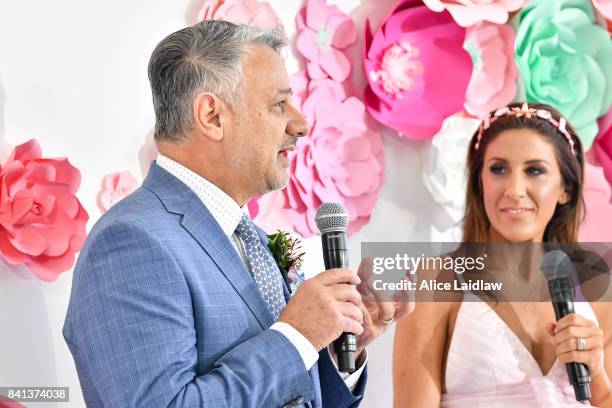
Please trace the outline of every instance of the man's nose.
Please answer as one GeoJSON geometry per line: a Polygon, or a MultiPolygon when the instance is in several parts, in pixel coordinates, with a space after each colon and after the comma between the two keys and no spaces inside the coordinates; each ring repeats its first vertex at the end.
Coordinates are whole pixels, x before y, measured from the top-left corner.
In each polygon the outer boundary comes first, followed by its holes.
{"type": "Polygon", "coordinates": [[[288,121],[286,133],[289,135],[296,137],[301,137],[305,136],[309,134],[309,125],[304,117],[301,112],[292,105],[291,104],[292,115],[291,119],[288,121]]]}

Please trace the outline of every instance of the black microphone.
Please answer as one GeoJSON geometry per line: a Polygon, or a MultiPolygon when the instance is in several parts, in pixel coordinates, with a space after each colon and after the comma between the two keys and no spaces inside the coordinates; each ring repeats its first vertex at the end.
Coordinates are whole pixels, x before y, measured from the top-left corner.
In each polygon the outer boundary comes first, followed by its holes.
{"type": "MultiPolygon", "coordinates": [[[[349,264],[348,249],[348,245],[346,231],[348,226],[349,216],[347,212],[341,204],[332,202],[322,204],[317,211],[315,221],[321,233],[323,257],[326,270],[337,268],[348,268],[349,264]]],[[[355,355],[357,348],[356,338],[354,334],[345,332],[338,339],[334,341],[334,347],[337,354],[339,371],[351,373],[355,371],[355,355]]]]}
{"type": "MultiPolygon", "coordinates": [[[[571,281],[571,275],[574,270],[574,266],[567,254],[560,250],[553,250],[544,255],[541,265],[541,269],[548,282],[548,285],[557,321],[567,315],[575,312],[574,305],[574,299],[571,281]]],[[[590,384],[590,377],[587,365],[580,363],[572,362],[566,364],[566,368],[569,380],[573,387],[577,401],[589,400],[591,396],[589,382],[590,384]]]]}

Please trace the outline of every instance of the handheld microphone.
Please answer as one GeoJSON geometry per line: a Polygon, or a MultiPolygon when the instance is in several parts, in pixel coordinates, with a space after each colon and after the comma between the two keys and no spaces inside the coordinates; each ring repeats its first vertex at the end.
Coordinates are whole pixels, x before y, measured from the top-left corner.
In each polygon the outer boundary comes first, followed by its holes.
{"type": "MultiPolygon", "coordinates": [[[[348,226],[349,216],[347,212],[341,204],[332,202],[322,204],[317,211],[315,221],[321,233],[323,257],[326,270],[337,268],[348,268],[349,264],[348,251],[348,245],[346,231],[348,226]]],[[[356,338],[354,334],[345,332],[333,343],[337,354],[339,371],[351,373],[355,371],[355,354],[357,349],[356,338]]]]}
{"type": "MultiPolygon", "coordinates": [[[[548,282],[548,285],[557,321],[567,315],[575,312],[574,305],[574,299],[570,276],[574,270],[574,266],[567,254],[560,250],[553,250],[544,255],[541,265],[541,269],[548,282]]],[[[573,387],[577,401],[589,400],[591,396],[589,382],[590,384],[590,377],[587,365],[580,363],[572,362],[566,364],[566,368],[569,380],[573,387]]]]}

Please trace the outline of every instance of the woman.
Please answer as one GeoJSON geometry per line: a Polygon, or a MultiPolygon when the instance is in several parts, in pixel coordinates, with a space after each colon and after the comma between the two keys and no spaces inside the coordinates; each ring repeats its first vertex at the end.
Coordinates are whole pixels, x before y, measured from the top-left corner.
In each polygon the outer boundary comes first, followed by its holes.
{"type": "MultiPolygon", "coordinates": [[[[575,407],[583,405],[576,400],[563,363],[578,362],[586,364],[591,372],[591,404],[600,407],[612,407],[609,375],[612,371],[612,315],[609,303],[576,302],[576,312],[556,322],[550,302],[469,302],[463,297],[454,302],[420,302],[412,314],[397,324],[394,348],[394,402],[396,407],[575,407]]],[[[463,241],[486,243],[556,242],[576,242],[583,212],[582,195],[584,160],[581,144],[573,129],[555,109],[545,105],[531,105],[511,104],[497,111],[484,121],[469,145],[467,202],[463,228],[463,241]]],[[[506,262],[507,273],[528,287],[542,286],[542,274],[519,274],[512,262],[506,262]]]]}

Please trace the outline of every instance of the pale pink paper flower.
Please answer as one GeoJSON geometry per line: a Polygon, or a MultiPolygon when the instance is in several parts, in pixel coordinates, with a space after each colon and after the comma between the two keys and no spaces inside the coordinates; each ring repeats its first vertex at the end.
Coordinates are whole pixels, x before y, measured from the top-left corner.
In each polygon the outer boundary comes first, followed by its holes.
{"type": "Polygon", "coordinates": [[[196,19],[197,22],[205,20],[223,20],[238,24],[250,25],[265,29],[276,28],[274,27],[282,28],[282,23],[268,2],[253,0],[204,0],[197,14],[196,19]]]}
{"type": "Polygon", "coordinates": [[[32,140],[16,147],[0,172],[0,253],[10,265],[19,265],[24,264],[43,281],[52,281],[73,265],[75,254],[81,248],[86,236],[86,224],[89,216],[75,195],[80,183],[80,172],[64,158],[48,159],[41,157],[41,148],[36,140],[32,140]]]}
{"type": "Polygon", "coordinates": [[[606,179],[602,168],[590,164],[586,164],[585,169],[585,174],[584,195],[586,215],[584,220],[581,225],[579,236],[580,241],[585,242],[612,242],[612,230],[607,222],[602,222],[602,220],[607,220],[612,212],[612,194],[611,185],[606,179]]]}
{"type": "Polygon", "coordinates": [[[509,13],[517,10],[524,6],[528,0],[422,0],[433,11],[440,12],[446,9],[460,26],[465,27],[475,24],[481,21],[488,21],[497,24],[502,24],[506,23],[509,17],[509,13]]]}
{"type": "Polygon", "coordinates": [[[321,89],[316,86],[309,87],[307,91],[297,89],[296,94],[304,96],[302,106],[312,107],[312,127],[309,135],[299,139],[296,150],[290,154],[290,178],[287,186],[283,191],[285,201],[284,207],[296,231],[306,237],[319,233],[314,220],[317,209],[324,202],[333,201],[343,203],[350,216],[348,233],[353,234],[369,221],[370,215],[378,197],[379,190],[384,181],[384,161],[382,151],[382,140],[379,133],[368,127],[363,103],[354,97],[345,98],[345,94],[333,86],[331,82],[320,82],[321,89]]]}
{"type": "Polygon", "coordinates": [[[602,167],[606,178],[611,185],[612,183],[612,108],[608,113],[599,120],[599,133],[594,141],[592,147],[589,151],[589,155],[597,165],[602,167]]]}
{"type": "Polygon", "coordinates": [[[341,82],[347,78],[351,69],[351,61],[345,54],[343,50],[356,41],[356,33],[353,20],[334,6],[327,5],[325,0],[308,0],[306,6],[300,12],[297,18],[297,26],[298,34],[296,46],[298,50],[307,60],[307,67],[308,75],[313,79],[323,79],[329,76],[336,81],[341,82]]]}
{"type": "Polygon", "coordinates": [[[447,12],[434,13],[417,0],[403,0],[398,3],[396,7],[384,21],[373,36],[366,21],[364,68],[369,83],[364,97],[369,111],[376,120],[408,137],[418,139],[429,139],[439,130],[445,118],[463,109],[467,87],[472,73],[472,62],[470,56],[464,49],[465,29],[458,26],[447,12]]]}
{"type": "Polygon", "coordinates": [[[249,201],[249,208],[251,216],[256,224],[269,234],[275,233],[278,230],[289,231],[293,231],[293,225],[288,217],[288,211],[284,207],[285,201],[283,191],[279,190],[276,190],[249,201]],[[251,210],[254,200],[256,201],[257,210],[255,213],[251,210]]]}
{"type": "Polygon", "coordinates": [[[608,27],[610,27],[610,23],[612,20],[612,0],[593,0],[593,4],[596,9],[603,15],[608,22],[608,27]]]}
{"type": "Polygon", "coordinates": [[[487,23],[480,23],[467,29],[464,47],[472,57],[473,67],[473,73],[467,89],[465,107],[469,114],[481,119],[485,117],[489,112],[501,106],[505,106],[512,101],[516,94],[517,86],[517,69],[514,58],[514,44],[515,34],[511,27],[504,25],[498,25],[487,23]]]}
{"type": "Polygon", "coordinates": [[[138,181],[131,173],[127,171],[115,172],[104,176],[102,183],[102,188],[98,195],[98,208],[104,213],[119,201],[137,189],[140,183],[138,181]]]}

